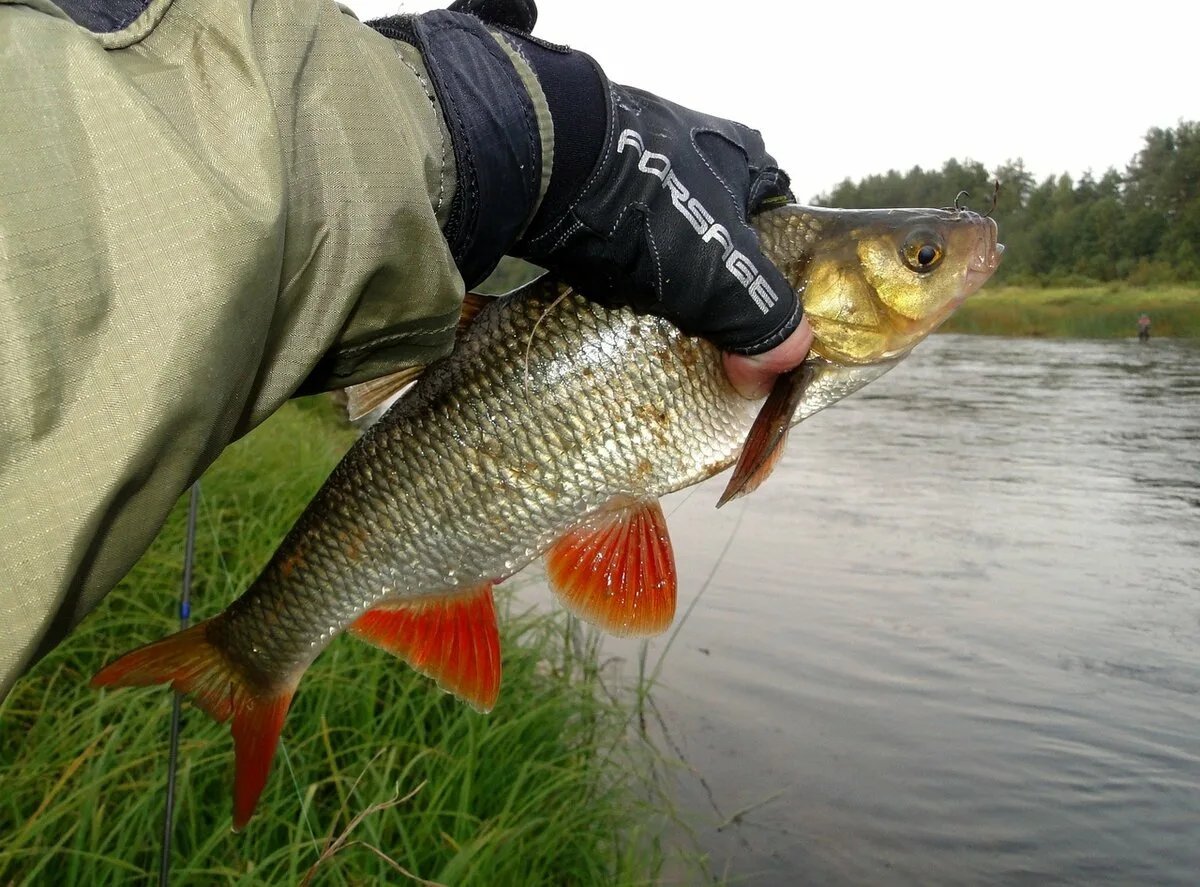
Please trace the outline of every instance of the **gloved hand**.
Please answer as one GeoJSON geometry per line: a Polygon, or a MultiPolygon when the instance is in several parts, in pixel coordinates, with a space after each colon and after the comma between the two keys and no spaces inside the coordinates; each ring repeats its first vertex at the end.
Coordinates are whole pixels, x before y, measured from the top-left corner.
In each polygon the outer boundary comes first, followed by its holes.
{"type": "Polygon", "coordinates": [[[537,21],[537,10],[535,0],[454,0],[447,9],[452,12],[471,14],[488,25],[504,28],[527,35],[531,33],[537,21]]]}
{"type": "MultiPolygon", "coordinates": [[[[767,152],[758,133],[739,124],[692,111],[644,92],[612,84],[588,55],[530,37],[537,10],[531,0],[458,0],[449,10],[371,22],[379,31],[419,47],[454,143],[459,185],[446,234],[468,287],[482,279],[506,252],[543,265],[595,300],[623,304],[667,318],[689,334],[704,336],[728,352],[753,355],[772,350],[797,330],[802,320],[799,300],[779,271],[763,256],[747,218],[757,210],[790,199],[787,177],[767,152]],[[553,164],[549,182],[540,195],[541,148],[536,108],[548,109],[553,126],[553,164]],[[535,74],[535,87],[521,80],[504,49],[513,50],[535,74]]],[[[805,337],[797,360],[808,350],[805,337]]]]}

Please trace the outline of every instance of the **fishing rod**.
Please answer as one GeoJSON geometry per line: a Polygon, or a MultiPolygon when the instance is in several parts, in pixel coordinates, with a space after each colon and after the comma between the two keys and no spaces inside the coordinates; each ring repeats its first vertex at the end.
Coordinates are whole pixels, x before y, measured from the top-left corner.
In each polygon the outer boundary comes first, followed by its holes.
{"type": "MultiPolygon", "coordinates": [[[[166,801],[164,814],[162,848],[159,871],[158,887],[167,887],[169,879],[170,858],[180,729],[181,725],[181,708],[182,694],[176,692],[173,699],[168,764],[166,801]]],[[[197,518],[200,495],[200,483],[198,479],[192,486],[190,492],[185,545],[183,574],[179,612],[181,629],[188,628],[190,617],[190,598],[197,518]]]]}

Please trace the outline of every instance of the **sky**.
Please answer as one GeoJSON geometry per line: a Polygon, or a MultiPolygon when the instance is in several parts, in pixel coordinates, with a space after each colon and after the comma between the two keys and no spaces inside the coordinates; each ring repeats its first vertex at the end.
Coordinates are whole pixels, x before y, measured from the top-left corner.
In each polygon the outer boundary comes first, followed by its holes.
{"type": "MultiPolygon", "coordinates": [[[[990,169],[1019,156],[1037,179],[1066,172],[1076,178],[1089,168],[1098,176],[1111,166],[1121,171],[1137,152],[1147,129],[1200,119],[1200,78],[1194,41],[1200,26],[1200,10],[1186,2],[1085,3],[1054,0],[980,3],[748,0],[713,3],[667,0],[540,0],[536,35],[589,52],[613,81],[645,89],[698,110],[731,118],[762,130],[768,148],[792,177],[794,191],[801,202],[828,191],[841,180],[915,166],[938,167],[949,158],[977,160],[990,169]]],[[[359,18],[429,10],[438,4],[389,0],[349,0],[359,18]]]]}

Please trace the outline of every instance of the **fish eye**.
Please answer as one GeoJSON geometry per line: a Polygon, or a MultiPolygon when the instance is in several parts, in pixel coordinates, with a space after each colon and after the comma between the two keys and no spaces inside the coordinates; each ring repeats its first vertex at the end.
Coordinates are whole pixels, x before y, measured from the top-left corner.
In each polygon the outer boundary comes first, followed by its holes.
{"type": "Polygon", "coordinates": [[[931,232],[922,232],[913,235],[908,238],[903,247],[901,253],[903,260],[910,269],[921,274],[930,272],[940,263],[944,255],[944,251],[939,240],[931,232]]]}

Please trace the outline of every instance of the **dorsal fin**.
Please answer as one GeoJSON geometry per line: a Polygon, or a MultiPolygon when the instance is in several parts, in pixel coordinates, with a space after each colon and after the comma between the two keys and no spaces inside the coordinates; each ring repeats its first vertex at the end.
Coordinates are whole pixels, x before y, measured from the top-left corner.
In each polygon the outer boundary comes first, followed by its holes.
{"type": "Polygon", "coordinates": [[[413,382],[424,372],[425,365],[416,365],[399,370],[391,374],[345,388],[347,417],[351,421],[356,421],[380,406],[413,382]]]}
{"type": "Polygon", "coordinates": [[[615,635],[646,636],[660,633],[669,626],[674,616],[677,586],[674,558],[661,507],[657,500],[624,500],[600,511],[566,533],[546,553],[546,565],[551,585],[571,612],[615,635]]]}
{"type": "MultiPolygon", "coordinates": [[[[425,365],[415,365],[384,376],[345,388],[347,417],[351,421],[356,421],[380,406],[413,382],[424,372],[425,365]]],[[[461,336],[483,309],[495,299],[486,295],[470,292],[465,295],[457,325],[457,335],[461,336]]]]}
{"type": "Polygon", "coordinates": [[[456,332],[461,335],[485,307],[495,301],[495,297],[469,291],[464,298],[456,332]]]}
{"type": "Polygon", "coordinates": [[[434,679],[439,686],[483,712],[490,711],[497,700],[501,676],[500,647],[491,582],[446,596],[383,603],[367,611],[349,626],[352,634],[401,658],[416,670],[434,679]]]}
{"type": "Polygon", "coordinates": [[[806,362],[777,377],[770,393],[757,415],[748,435],[729,481],[717,505],[718,508],[736,498],[754,491],[769,477],[782,455],[794,415],[815,372],[806,362]]]}

